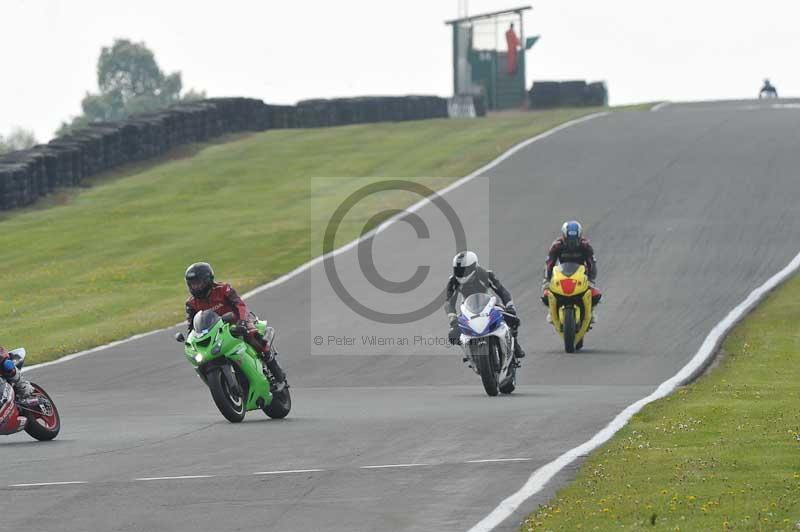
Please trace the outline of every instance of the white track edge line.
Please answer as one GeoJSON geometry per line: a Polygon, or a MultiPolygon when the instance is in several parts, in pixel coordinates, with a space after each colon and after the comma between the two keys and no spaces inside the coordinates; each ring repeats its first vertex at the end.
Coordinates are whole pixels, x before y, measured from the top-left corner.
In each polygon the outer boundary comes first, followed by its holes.
{"type": "Polygon", "coordinates": [[[324,469],[298,469],[296,470],[288,470],[266,471],[255,472],[250,475],[266,475],[289,474],[305,473],[314,472],[324,472],[324,469]]]}
{"type": "Polygon", "coordinates": [[[12,484],[8,487],[30,487],[53,486],[66,485],[87,484],[89,481],[58,481],[54,482],[27,483],[12,484]]]}
{"type": "Polygon", "coordinates": [[[183,476],[175,476],[153,477],[147,477],[135,478],[134,481],[150,481],[171,480],[194,479],[209,478],[213,478],[217,475],[187,475],[183,476]]]}
{"type": "Polygon", "coordinates": [[[660,103],[659,103],[651,108],[650,111],[653,112],[657,112],[666,107],[672,104],[672,102],[668,101],[664,101],[660,103]]]}
{"type": "Polygon", "coordinates": [[[608,425],[586,442],[569,450],[533,472],[526,483],[516,492],[505,499],[487,516],[471,528],[468,532],[489,532],[498,526],[515,512],[526,500],[540,491],[559,472],[576,459],[591,452],[607,441],[630,420],[630,418],[648,404],[672,393],[677,387],[691,378],[712,359],[722,341],[729,331],[776,287],[800,269],[800,252],[790,263],[754,290],[740,303],[729,312],[709,333],[694,356],[674,376],[660,384],[654,392],[630,405],[614,418],[608,425]]]}
{"type": "Polygon", "coordinates": [[[500,459],[487,459],[471,460],[466,463],[475,463],[473,464],[482,463],[486,463],[509,462],[513,462],[530,461],[532,458],[502,458],[500,459]]]}
{"type": "MultiPolygon", "coordinates": [[[[432,200],[424,198],[384,222],[363,235],[325,255],[316,257],[274,280],[269,282],[246,293],[242,297],[246,299],[283,283],[293,278],[328,258],[333,257],[346,251],[363,241],[368,239],[404,217],[409,213],[417,211],[432,200]]],[[[499,164],[527,146],[572,126],[600,117],[608,115],[612,111],[603,111],[580,117],[566,122],[518,143],[485,165],[435,193],[440,196],[468,182],[499,164]]],[[[92,348],[87,350],[67,355],[55,360],[34,365],[24,368],[23,372],[41,368],[70,361],[89,354],[104,350],[158,333],[172,329],[183,324],[181,322],[172,326],[134,335],[128,338],[92,348]]]]}
{"type": "Polygon", "coordinates": [[[411,463],[407,464],[394,464],[376,465],[360,466],[359,469],[374,469],[397,468],[405,468],[426,466],[430,464],[418,463],[411,463]]]}

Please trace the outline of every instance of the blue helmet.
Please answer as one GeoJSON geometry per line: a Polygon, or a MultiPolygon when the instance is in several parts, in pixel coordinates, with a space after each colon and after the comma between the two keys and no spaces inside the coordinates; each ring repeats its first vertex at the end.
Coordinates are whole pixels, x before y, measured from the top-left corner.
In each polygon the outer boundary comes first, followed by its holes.
{"type": "Polygon", "coordinates": [[[567,248],[572,250],[577,248],[579,246],[582,235],[582,227],[580,223],[574,220],[568,221],[563,224],[561,230],[562,236],[567,248]]]}

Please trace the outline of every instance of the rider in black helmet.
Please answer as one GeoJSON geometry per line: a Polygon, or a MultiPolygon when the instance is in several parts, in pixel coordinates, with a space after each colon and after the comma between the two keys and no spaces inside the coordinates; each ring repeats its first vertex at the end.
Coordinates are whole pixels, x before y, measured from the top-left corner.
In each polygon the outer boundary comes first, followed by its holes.
{"type": "Polygon", "coordinates": [[[276,358],[277,354],[258,331],[250,318],[250,314],[245,303],[229,283],[215,283],[213,270],[207,262],[199,262],[189,266],[185,273],[186,284],[191,296],[186,302],[186,314],[189,330],[192,331],[194,315],[198,312],[204,310],[212,310],[221,316],[227,313],[233,313],[236,326],[231,330],[235,335],[240,336],[258,352],[273,377],[273,391],[281,391],[286,385],[285,375],[276,358]]]}

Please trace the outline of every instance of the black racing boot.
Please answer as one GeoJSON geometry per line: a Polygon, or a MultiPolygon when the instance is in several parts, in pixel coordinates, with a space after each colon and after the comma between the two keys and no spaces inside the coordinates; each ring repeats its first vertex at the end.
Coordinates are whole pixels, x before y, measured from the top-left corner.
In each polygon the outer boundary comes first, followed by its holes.
{"type": "Polygon", "coordinates": [[[280,392],[287,386],[285,373],[279,364],[276,357],[272,353],[266,361],[266,365],[273,378],[272,392],[280,392]]]}
{"type": "Polygon", "coordinates": [[[520,359],[525,357],[526,355],[525,351],[522,348],[516,339],[515,338],[514,349],[514,355],[516,359],[520,359]]]}

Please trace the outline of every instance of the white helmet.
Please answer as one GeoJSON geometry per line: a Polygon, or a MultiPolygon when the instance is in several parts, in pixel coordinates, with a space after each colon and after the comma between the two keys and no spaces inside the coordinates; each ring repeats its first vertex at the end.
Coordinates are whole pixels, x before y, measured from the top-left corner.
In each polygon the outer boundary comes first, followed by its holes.
{"type": "Polygon", "coordinates": [[[478,263],[478,257],[473,251],[464,251],[457,253],[453,260],[453,274],[457,281],[462,284],[469,280],[475,273],[478,263]]]}

